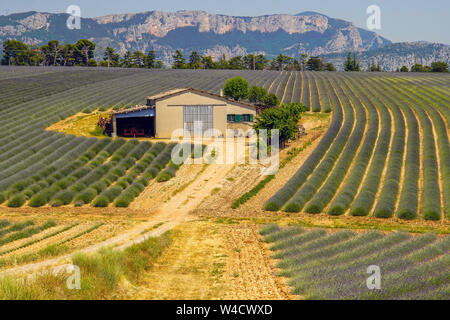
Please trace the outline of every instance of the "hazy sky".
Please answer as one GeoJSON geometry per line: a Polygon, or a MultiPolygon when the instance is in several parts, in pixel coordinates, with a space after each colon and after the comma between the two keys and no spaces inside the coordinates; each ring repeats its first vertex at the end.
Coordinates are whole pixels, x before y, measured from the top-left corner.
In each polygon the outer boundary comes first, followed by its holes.
{"type": "Polygon", "coordinates": [[[254,16],[279,13],[295,14],[305,11],[316,11],[335,18],[339,18],[353,22],[359,27],[366,28],[366,7],[375,4],[381,7],[381,30],[376,32],[395,42],[423,40],[450,44],[450,19],[448,18],[450,10],[450,0],[317,0],[313,1],[295,0],[176,0],[151,1],[137,0],[116,1],[110,0],[19,0],[14,2],[9,0],[0,0],[0,15],[29,11],[54,12],[65,12],[68,5],[80,5],[82,12],[82,17],[95,17],[115,13],[132,13],[156,10],[164,11],[191,10],[202,10],[212,13],[241,16],[254,16]]]}

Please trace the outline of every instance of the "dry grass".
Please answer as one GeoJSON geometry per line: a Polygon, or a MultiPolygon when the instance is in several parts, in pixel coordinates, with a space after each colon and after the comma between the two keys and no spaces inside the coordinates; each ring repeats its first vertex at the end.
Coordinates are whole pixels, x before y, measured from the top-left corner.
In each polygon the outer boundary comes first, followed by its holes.
{"type": "Polygon", "coordinates": [[[66,275],[48,272],[37,275],[33,278],[6,276],[0,278],[0,300],[53,300],[80,299],[85,300],[114,299],[120,296],[123,289],[123,285],[138,282],[142,273],[149,270],[160,255],[172,243],[172,235],[170,231],[157,238],[151,238],[139,244],[134,245],[122,251],[115,250],[110,248],[105,248],[92,255],[82,254],[75,254],[72,259],[73,264],[80,268],[81,278],[81,290],[69,290],[66,286],[66,275]]]}
{"type": "Polygon", "coordinates": [[[95,137],[100,138],[103,136],[98,136],[95,132],[96,127],[100,117],[109,117],[111,110],[102,112],[97,111],[87,114],[81,112],[68,118],[54,124],[47,128],[48,131],[54,131],[63,133],[68,135],[72,134],[73,135],[87,137],[95,137]]]}

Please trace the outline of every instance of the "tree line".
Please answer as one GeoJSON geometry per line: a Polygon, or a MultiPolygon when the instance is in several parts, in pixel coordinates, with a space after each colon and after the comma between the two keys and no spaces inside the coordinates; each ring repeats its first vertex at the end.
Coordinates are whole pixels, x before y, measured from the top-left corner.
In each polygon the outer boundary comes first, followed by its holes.
{"type": "Polygon", "coordinates": [[[328,63],[318,57],[313,56],[308,59],[307,54],[303,54],[297,59],[281,54],[270,61],[264,54],[251,54],[243,56],[236,56],[227,60],[224,54],[218,61],[214,61],[211,56],[202,56],[196,51],[192,51],[187,60],[181,51],[177,49],[173,57],[174,63],[172,69],[221,69],[244,70],[265,70],[290,71],[303,71],[307,70],[312,71],[336,71],[336,70],[332,63],[328,63]]]}
{"type": "MultiPolygon", "coordinates": [[[[86,39],[82,39],[73,44],[62,45],[58,40],[52,40],[40,47],[35,45],[30,46],[18,40],[7,40],[3,42],[3,55],[1,65],[36,66],[92,66],[134,68],[164,68],[163,62],[156,59],[156,52],[152,49],[146,54],[141,51],[127,51],[122,58],[112,47],[105,48],[101,61],[95,61],[96,44],[86,39]]],[[[254,70],[302,71],[306,70],[313,71],[336,71],[334,65],[314,56],[308,58],[304,53],[297,59],[281,54],[270,61],[264,54],[251,54],[244,56],[237,56],[227,59],[224,54],[217,62],[210,56],[202,56],[196,51],[191,52],[187,62],[180,50],[177,50],[173,56],[173,69],[221,69],[254,70]]]]}
{"type": "Polygon", "coordinates": [[[129,52],[128,50],[122,58],[112,47],[107,47],[103,53],[103,57],[101,61],[97,62],[94,58],[95,54],[96,44],[89,40],[85,39],[81,39],[74,44],[69,44],[61,45],[58,40],[52,40],[42,46],[29,46],[22,42],[15,40],[7,40],[3,42],[3,56],[1,61],[1,65],[29,66],[87,66],[94,67],[98,66],[107,67],[140,68],[163,68],[163,62],[156,59],[155,51],[151,50],[146,54],[140,51],[129,52]]]}
{"type": "MultiPolygon", "coordinates": [[[[3,42],[3,55],[1,65],[36,66],[91,66],[131,68],[144,68],[157,69],[164,68],[164,63],[156,58],[156,51],[150,50],[146,53],[139,51],[127,51],[122,58],[112,47],[107,47],[102,54],[102,58],[99,62],[94,59],[96,44],[86,39],[81,39],[75,43],[62,45],[58,40],[52,40],[43,46],[29,45],[17,40],[7,40],[3,42]]],[[[336,71],[334,65],[316,56],[309,57],[305,53],[296,58],[291,57],[281,54],[271,60],[262,54],[251,54],[243,56],[236,56],[229,59],[224,55],[215,62],[211,56],[202,56],[196,51],[192,51],[187,60],[179,49],[173,56],[173,69],[221,69],[244,70],[310,71],[336,71]]],[[[417,64],[413,65],[411,69],[405,66],[397,70],[397,72],[448,72],[448,63],[437,61],[428,66],[417,64]]],[[[344,71],[355,72],[363,71],[355,53],[349,53],[344,63],[344,71]]],[[[378,72],[382,71],[379,64],[369,64],[367,71],[372,72],[378,72]]]]}
{"type": "Polygon", "coordinates": [[[397,72],[441,72],[448,73],[449,71],[449,65],[446,63],[442,61],[437,61],[430,64],[432,65],[429,66],[415,63],[410,70],[407,66],[403,66],[399,69],[397,69],[397,72]]]}

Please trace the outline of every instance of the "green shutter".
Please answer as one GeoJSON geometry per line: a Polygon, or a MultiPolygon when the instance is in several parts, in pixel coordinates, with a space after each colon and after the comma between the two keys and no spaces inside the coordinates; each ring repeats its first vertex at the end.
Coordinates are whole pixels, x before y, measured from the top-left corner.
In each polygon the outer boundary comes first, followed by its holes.
{"type": "Polygon", "coordinates": [[[236,115],[236,122],[243,122],[243,115],[236,115]]]}
{"type": "Polygon", "coordinates": [[[253,122],[254,120],[254,115],[252,114],[250,114],[250,122],[253,122]]]}

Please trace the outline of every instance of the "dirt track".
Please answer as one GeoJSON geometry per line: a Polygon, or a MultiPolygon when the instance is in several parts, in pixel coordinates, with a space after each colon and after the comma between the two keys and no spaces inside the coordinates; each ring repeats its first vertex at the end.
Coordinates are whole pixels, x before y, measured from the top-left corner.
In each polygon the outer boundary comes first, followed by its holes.
{"type": "Polygon", "coordinates": [[[275,270],[269,255],[259,237],[256,226],[244,225],[225,225],[208,221],[194,221],[180,225],[175,231],[174,243],[166,250],[150,271],[145,273],[140,285],[128,291],[124,298],[129,299],[220,299],[232,300],[249,299],[253,300],[280,299],[293,299],[280,279],[274,276],[275,270]]]}

